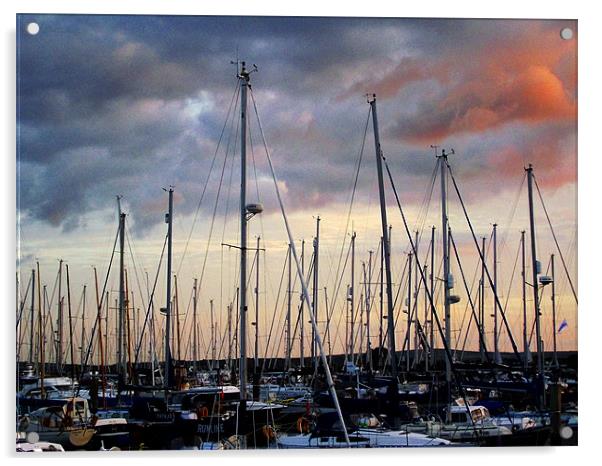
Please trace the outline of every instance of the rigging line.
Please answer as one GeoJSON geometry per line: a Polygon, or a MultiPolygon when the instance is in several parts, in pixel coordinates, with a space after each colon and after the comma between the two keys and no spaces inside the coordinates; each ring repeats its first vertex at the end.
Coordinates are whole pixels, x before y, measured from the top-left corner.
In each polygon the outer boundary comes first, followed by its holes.
{"type": "Polygon", "coordinates": [[[213,157],[204,185],[199,202],[198,203],[191,228],[177,270],[176,275],[178,275],[180,271],[189,246],[190,241],[197,221],[201,206],[204,198],[211,174],[212,174],[214,166],[228,121],[233,102],[238,99],[237,98],[240,86],[237,81],[228,109],[225,121],[224,122],[213,157]]]}
{"type": "MultiPolygon", "coordinates": [[[[507,309],[508,304],[512,286],[517,267],[518,261],[520,255],[521,249],[521,245],[519,244],[516,255],[509,284],[508,287],[506,298],[504,305],[504,311],[508,310],[507,309]]],[[[499,329],[498,337],[501,336],[501,333],[503,329],[499,329]]]]}
{"type": "MultiPolygon", "coordinates": [[[[258,120],[260,132],[265,150],[266,156],[271,173],[279,204],[291,246],[292,255],[294,256],[298,274],[301,278],[303,275],[293,240],[294,238],[288,220],[278,185],[274,167],[269,152],[259,117],[256,104],[253,93],[251,91],[251,97],[256,115],[258,120]]],[[[312,327],[315,331],[315,338],[326,375],[328,389],[330,393],[342,427],[347,446],[351,447],[344,417],[343,417],[336,393],[336,389],[329,368],[327,359],[319,333],[313,312],[309,312],[311,319],[312,327]]],[[[303,292],[303,296],[309,308],[311,308],[311,303],[307,286],[300,277],[303,292]]]]}
{"type": "Polygon", "coordinates": [[[424,226],[426,222],[430,208],[432,197],[434,191],[434,187],[439,169],[440,158],[437,158],[435,166],[430,179],[430,188],[425,193],[414,228],[416,231],[420,231],[419,240],[419,244],[421,241],[424,230],[424,226]],[[428,194],[428,201],[427,198],[427,192],[428,194]],[[420,229],[418,226],[420,223],[420,229]]]}
{"type": "Polygon", "coordinates": [[[222,165],[222,169],[219,181],[218,189],[213,210],[209,233],[206,245],[204,257],[198,286],[201,287],[203,282],[204,274],[209,253],[209,249],[211,242],[216,216],[224,176],[226,164],[228,157],[228,153],[226,153],[224,158],[224,162],[222,165]]]}
{"type": "Polygon", "coordinates": [[[156,290],[158,279],[160,272],[162,261],[164,255],[165,249],[167,243],[168,235],[166,235],[165,238],[160,257],[158,266],[149,300],[144,322],[140,334],[140,339],[136,351],[134,361],[134,365],[138,362],[138,358],[140,350],[142,346],[143,338],[146,327],[149,317],[150,313],[154,306],[154,295],[156,290]]]}
{"type": "MultiPolygon", "coordinates": [[[[449,365],[458,389],[466,407],[474,428],[474,421],[470,415],[469,406],[466,398],[466,394],[461,382],[461,377],[455,368],[455,363],[449,345],[444,336],[444,332],[437,312],[433,302],[431,291],[426,287],[425,292],[431,305],[432,315],[436,323],[437,327],[449,365]]],[[[424,268],[422,266],[416,253],[416,246],[412,238],[405,215],[403,211],[397,190],[393,180],[391,172],[385,157],[381,153],[381,158],[384,163],[393,192],[395,196],[399,211],[401,215],[405,230],[417,263],[417,268],[420,273],[423,280],[425,280],[424,268]]]]}
{"type": "Polygon", "coordinates": [[[141,301],[142,301],[142,308],[147,307],[144,299],[144,293],[143,293],[139,275],[138,272],[138,266],[135,257],[131,241],[130,240],[131,235],[130,233],[127,216],[125,222],[126,231],[126,235],[125,235],[128,246],[136,280],[141,301]]]}
{"type": "MultiPolygon", "coordinates": [[[[477,277],[481,267],[481,264],[477,262],[471,283],[470,290],[470,294],[472,295],[477,277]]],[[[465,350],[465,347],[473,319],[471,314],[467,328],[462,348],[462,353],[461,351],[462,357],[465,350]]],[[[469,303],[467,303],[462,320],[462,323],[459,330],[461,332],[464,326],[465,316],[466,318],[466,312],[468,311],[469,303]]],[[[488,254],[488,249],[492,243],[489,243],[485,252],[485,259],[488,254]]],[[[490,240],[493,234],[491,233],[490,240]]],[[[478,320],[474,321],[478,323],[478,320]]]]}
{"type": "MultiPolygon", "coordinates": [[[[273,315],[275,316],[278,308],[278,303],[279,301],[285,274],[286,268],[288,261],[288,251],[286,251],[284,264],[282,269],[278,291],[275,302],[273,315]]],[[[264,348],[264,356],[261,371],[261,375],[265,370],[265,364],[267,357],[267,349],[269,346],[272,334],[273,326],[276,319],[273,317],[271,324],[266,344],[264,348]]],[[[257,321],[255,325],[258,325],[257,321]]]]}
{"type": "MultiPolygon", "coordinates": [[[[506,327],[513,351],[518,362],[522,364],[522,359],[518,351],[518,349],[513,337],[504,311],[499,300],[498,293],[493,283],[488,267],[485,265],[484,267],[491,289],[494,290],[494,296],[495,304],[498,308],[502,317],[503,322],[506,327]]],[[[446,162],[447,167],[455,190],[458,197],[466,220],[470,230],[476,248],[479,254],[481,261],[483,261],[483,253],[480,248],[470,219],[468,215],[467,210],[451,168],[450,164],[446,162]]]]}
{"type": "Polygon", "coordinates": [[[565,261],[564,256],[561,250],[553,227],[538,184],[537,179],[533,176],[538,194],[549,226],[557,249],[560,256],[563,267],[572,292],[576,303],[578,304],[578,300],[576,292],[565,261]]]}
{"type": "MultiPolygon", "coordinates": [[[[333,298],[333,303],[331,307],[331,315],[327,318],[327,322],[326,326],[325,333],[329,332],[330,327],[330,323],[332,319],[334,312],[334,308],[335,304],[333,298]]],[[[350,254],[351,248],[351,244],[350,242],[347,252],[343,266],[343,271],[342,269],[341,278],[344,273],[346,269],[350,254]]],[[[335,335],[339,334],[340,325],[344,312],[339,314],[339,318],[336,324],[335,329],[335,335]]],[[[335,277],[336,281],[338,274],[338,270],[335,277]]]]}
{"type": "Polygon", "coordinates": [[[26,302],[28,296],[32,281],[31,274],[30,276],[25,293],[25,295],[22,299],[20,305],[19,315],[16,323],[18,329],[22,316],[22,315],[26,302]]]}
{"type": "Polygon", "coordinates": [[[355,198],[359,176],[363,159],[365,144],[371,113],[371,107],[369,107],[364,130],[362,141],[355,173],[349,207],[348,210],[344,233],[336,271],[334,278],[336,284],[337,279],[339,280],[337,285],[336,285],[332,299],[331,309],[327,311],[330,320],[334,311],[336,301],[337,301],[343,279],[344,269],[339,278],[340,267],[350,222],[351,218],[351,214],[355,198]]]}
{"type": "MultiPolygon", "coordinates": [[[[263,260],[264,261],[263,274],[264,282],[266,286],[266,292],[268,288],[273,297],[274,294],[274,289],[273,284],[267,271],[267,251],[265,247],[265,234],[263,216],[259,216],[259,221],[261,233],[261,237],[263,240],[264,249],[263,260]]],[[[261,202],[258,179],[256,162],[254,152],[253,136],[251,125],[252,120],[247,118],[249,140],[250,144],[252,163],[255,182],[256,193],[258,202],[261,202]]],[[[267,291],[264,295],[264,307],[267,307],[267,291]]]]}
{"type": "Polygon", "coordinates": [[[524,171],[522,179],[515,198],[511,208],[510,213],[505,223],[504,232],[500,241],[499,251],[501,256],[502,254],[507,242],[507,240],[510,230],[511,225],[515,215],[517,208],[527,176],[526,172],[524,171]]]}
{"type": "MultiPolygon", "coordinates": [[[[109,277],[111,268],[115,254],[115,250],[119,236],[120,229],[118,226],[113,246],[112,251],[103,286],[101,298],[99,303],[97,307],[97,313],[101,312],[109,277]]],[[[86,352],[86,356],[82,365],[81,370],[80,376],[82,380],[87,368],[88,361],[95,338],[96,328],[97,328],[98,320],[94,318],[94,323],[90,337],[90,341],[86,352]]],[[[79,395],[80,384],[77,389],[76,396],[79,395]]]]}
{"type": "MultiPolygon", "coordinates": [[[[233,177],[234,169],[234,161],[235,157],[230,157],[230,168],[228,185],[226,195],[226,202],[224,214],[224,221],[222,230],[221,243],[223,244],[225,240],[226,227],[228,223],[228,215],[230,210],[231,194],[233,177]]],[[[223,300],[224,288],[223,284],[224,280],[224,270],[223,266],[224,258],[224,248],[222,247],[220,251],[220,309],[224,310],[223,309],[223,300]]],[[[228,256],[228,270],[230,270],[230,256],[228,256]]],[[[227,280],[230,281],[230,275],[227,280]]],[[[230,143],[228,140],[228,147],[230,143]]]]}
{"type": "MultiPolygon", "coordinates": [[[[191,346],[192,334],[192,326],[187,328],[187,323],[192,303],[194,289],[190,289],[190,297],[184,314],[184,320],[181,325],[182,326],[181,339],[186,341],[184,348],[184,359],[188,351],[191,346]],[[187,332],[187,338],[184,337],[187,332]],[[188,330],[188,332],[185,331],[188,330]]],[[[179,317],[183,314],[179,313],[179,317]]]]}
{"type": "MultiPolygon", "coordinates": [[[[462,279],[468,298],[469,303],[471,311],[471,318],[478,322],[478,317],[477,319],[474,303],[471,294],[473,289],[469,290],[468,287],[463,267],[460,260],[456,245],[454,236],[452,235],[450,230],[449,236],[450,240],[462,279]]],[[[477,328],[479,339],[483,347],[483,350],[488,363],[491,363],[491,361],[487,347],[486,340],[485,336],[478,325],[477,328]]],[[[480,268],[480,264],[477,264],[477,268],[480,268]]],[[[472,287],[474,287],[474,281],[473,279],[472,287]]],[[[468,331],[467,329],[466,335],[468,335],[468,331]]],[[[465,351],[463,347],[462,352],[465,351]]]]}

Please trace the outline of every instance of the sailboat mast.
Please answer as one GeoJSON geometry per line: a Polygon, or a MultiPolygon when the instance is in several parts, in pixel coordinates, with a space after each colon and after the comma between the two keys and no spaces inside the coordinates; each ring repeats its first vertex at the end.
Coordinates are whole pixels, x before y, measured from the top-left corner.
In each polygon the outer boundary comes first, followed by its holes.
{"type": "Polygon", "coordinates": [[[212,369],[217,366],[216,361],[216,334],[215,327],[214,306],[214,302],[212,298],[210,301],[210,309],[211,331],[211,339],[210,343],[211,347],[211,367],[212,369]]]}
{"type": "Polygon", "coordinates": [[[197,364],[198,360],[198,356],[197,349],[198,351],[197,328],[197,280],[195,277],[193,287],[193,349],[192,353],[193,361],[193,365],[195,373],[196,378],[197,364]]]}
{"type": "MultiPolygon", "coordinates": [[[[486,237],[482,237],[482,249],[481,272],[481,276],[479,285],[480,287],[479,299],[480,307],[480,318],[481,334],[485,337],[485,294],[485,269],[486,247],[486,237]]],[[[484,362],[486,361],[485,348],[483,344],[483,340],[479,338],[479,342],[481,350],[481,361],[484,362]]]]}
{"type": "MultiPolygon", "coordinates": [[[[381,235],[380,242],[380,269],[379,292],[379,356],[382,352],[383,342],[383,317],[384,303],[384,245],[383,238],[381,235]]],[[[380,360],[378,363],[380,367],[380,360]]]]}
{"type": "MultiPolygon", "coordinates": [[[[431,296],[434,296],[435,290],[434,280],[435,276],[435,270],[434,266],[435,262],[435,226],[432,226],[431,231],[431,240],[430,245],[431,249],[430,254],[430,290],[431,296]]],[[[429,306],[430,308],[430,331],[429,340],[431,353],[430,362],[432,368],[434,368],[435,360],[434,335],[434,321],[433,306],[429,306]]]]}
{"type": "Polygon", "coordinates": [[[355,354],[354,348],[355,328],[355,244],[356,234],[357,233],[353,232],[351,240],[351,274],[350,297],[351,308],[350,311],[350,360],[354,361],[355,354]]]}
{"type": "Polygon", "coordinates": [[[419,251],[419,233],[417,230],[415,233],[415,265],[414,278],[414,300],[415,302],[414,307],[415,311],[414,316],[414,357],[412,366],[416,365],[418,360],[419,342],[418,338],[419,320],[419,298],[420,276],[419,251]]]}
{"type": "Polygon", "coordinates": [[[521,274],[522,282],[522,295],[523,317],[522,327],[523,333],[523,344],[524,370],[527,371],[530,360],[529,344],[527,326],[527,310],[526,287],[526,254],[525,233],[524,229],[521,233],[521,264],[522,270],[521,274]]]}
{"type": "Polygon", "coordinates": [[[57,374],[62,376],[62,368],[63,364],[62,360],[63,346],[63,320],[62,293],[61,293],[63,260],[59,259],[58,286],[57,314],[57,335],[56,358],[56,366],[57,374]]]}
{"type": "Polygon", "coordinates": [[[371,296],[372,274],[372,261],[373,251],[371,250],[369,251],[368,272],[368,281],[366,289],[366,363],[368,371],[371,373],[372,369],[371,338],[370,329],[371,296]]]}
{"type": "MultiPolygon", "coordinates": [[[[36,262],[38,281],[38,286],[37,290],[38,294],[39,316],[39,326],[38,324],[39,339],[40,381],[40,392],[42,399],[44,396],[44,386],[45,366],[45,362],[44,335],[44,309],[41,296],[41,279],[39,262],[36,262]]],[[[44,286],[44,292],[46,291],[44,286]]]]}
{"type": "Polygon", "coordinates": [[[81,335],[81,346],[80,350],[81,358],[81,365],[84,366],[85,344],[85,317],[86,295],[86,285],[83,286],[82,307],[82,312],[81,335]]]}
{"type": "Polygon", "coordinates": [[[249,74],[245,67],[245,62],[241,62],[242,68],[238,76],[241,88],[240,95],[240,116],[241,138],[240,143],[241,165],[240,194],[240,269],[239,322],[240,340],[239,344],[240,350],[239,378],[240,384],[240,397],[241,401],[246,401],[247,397],[247,310],[247,223],[246,196],[246,141],[247,119],[247,94],[249,83],[249,74]]]}
{"type": "Polygon", "coordinates": [[[228,314],[227,316],[228,334],[228,368],[232,369],[232,313],[232,303],[231,303],[227,305],[227,310],[228,314]]]}
{"type": "Polygon", "coordinates": [[[291,365],[291,304],[292,298],[291,294],[292,292],[291,288],[292,284],[292,275],[291,252],[291,246],[289,243],[288,250],[288,282],[287,305],[286,330],[286,369],[290,369],[291,365]]]}
{"type": "Polygon", "coordinates": [[[256,373],[259,366],[258,360],[259,356],[259,289],[260,267],[260,236],[257,237],[256,258],[256,272],[255,295],[255,331],[254,354],[254,372],[256,373]]]}
{"type": "Polygon", "coordinates": [[[30,316],[30,325],[29,348],[29,357],[28,359],[30,363],[33,363],[34,357],[34,339],[35,317],[35,269],[32,269],[32,288],[30,316]]]}
{"type": "MultiPolygon", "coordinates": [[[[300,297],[301,302],[300,309],[299,323],[300,325],[300,367],[304,367],[304,305],[303,294],[301,290],[300,297]]],[[[301,249],[301,271],[303,275],[305,272],[304,261],[305,263],[305,240],[302,240],[301,249]]]]}
{"type": "MultiPolygon", "coordinates": [[[[497,223],[493,223],[493,228],[493,288],[494,296],[498,295],[497,268],[497,223]]],[[[501,357],[499,347],[499,336],[498,313],[498,307],[497,304],[494,308],[494,341],[495,361],[497,364],[501,364],[501,357]]]]}
{"type": "Polygon", "coordinates": [[[534,215],[533,194],[533,168],[531,164],[526,169],[527,173],[530,229],[532,272],[532,283],[536,333],[537,364],[539,388],[538,389],[538,408],[542,409],[545,404],[544,369],[543,358],[543,352],[541,336],[539,295],[538,282],[538,265],[536,249],[536,241],[534,215]]]}
{"type": "Polygon", "coordinates": [[[413,255],[411,251],[408,255],[408,287],[406,303],[407,303],[407,325],[406,336],[405,349],[406,369],[406,373],[409,373],[410,369],[410,353],[411,335],[412,313],[412,283],[412,274],[413,260],[412,262],[413,255]]]}
{"type": "Polygon", "coordinates": [[[73,332],[72,315],[72,311],[70,293],[70,282],[69,269],[68,264],[65,265],[66,271],[67,290],[68,308],[69,336],[70,340],[69,348],[70,350],[71,377],[73,379],[75,379],[75,367],[74,363],[73,340],[73,332]]]}
{"type": "Polygon", "coordinates": [[[392,376],[397,378],[397,366],[395,342],[393,304],[392,279],[390,257],[390,244],[387,217],[382,162],[383,156],[380,143],[376,103],[376,97],[374,93],[370,102],[372,112],[376,159],[379,189],[381,220],[382,234],[383,238],[386,282],[387,304],[387,318],[388,324],[387,329],[389,350],[389,354],[392,376]]]}
{"type": "Polygon", "coordinates": [[[172,359],[170,345],[171,319],[171,285],[172,263],[172,232],[173,210],[173,187],[170,187],[168,191],[168,212],[166,216],[166,222],[168,225],[168,233],[167,270],[166,277],[167,281],[166,302],[166,314],[164,344],[165,371],[164,376],[164,387],[167,391],[171,385],[172,359]]]}
{"type": "MultiPolygon", "coordinates": [[[[440,156],[441,160],[440,162],[441,170],[441,198],[442,220],[443,265],[444,273],[443,284],[444,282],[444,305],[445,327],[445,339],[447,347],[451,347],[451,324],[450,301],[450,290],[451,280],[449,254],[448,233],[448,221],[446,191],[446,175],[447,155],[443,149],[440,156]]],[[[451,403],[451,361],[445,357],[446,380],[448,396],[448,403],[451,403]]],[[[450,410],[447,410],[449,416],[450,410]]]]}
{"type": "Polygon", "coordinates": [[[125,370],[125,340],[124,336],[125,324],[125,307],[126,303],[125,286],[125,271],[124,264],[125,242],[125,220],[126,214],[120,211],[119,218],[120,265],[119,274],[119,300],[118,323],[118,347],[117,351],[118,357],[118,371],[121,382],[124,382],[125,370]]]}
{"type": "Polygon", "coordinates": [[[315,369],[318,364],[318,356],[316,334],[318,326],[319,290],[319,253],[320,219],[319,215],[316,219],[316,236],[314,240],[314,257],[313,280],[313,293],[312,300],[313,312],[316,323],[316,328],[312,328],[312,356],[314,367],[315,369]]]}
{"type": "Polygon", "coordinates": [[[553,364],[555,368],[559,368],[559,364],[557,354],[557,347],[556,324],[556,298],[555,279],[554,254],[552,254],[550,259],[551,263],[551,276],[552,280],[551,287],[552,316],[553,352],[553,364]]]}

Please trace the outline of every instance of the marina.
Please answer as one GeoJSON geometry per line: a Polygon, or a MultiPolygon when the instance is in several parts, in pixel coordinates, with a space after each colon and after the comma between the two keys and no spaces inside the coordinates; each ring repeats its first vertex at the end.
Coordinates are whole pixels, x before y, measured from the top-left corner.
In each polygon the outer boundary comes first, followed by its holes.
{"type": "MultiPolygon", "coordinates": [[[[292,177],[282,155],[287,149],[269,142],[280,129],[264,124],[262,108],[270,104],[270,68],[240,59],[238,53],[227,74],[208,87],[231,90],[223,105],[210,107],[217,136],[211,149],[204,147],[208,170],[195,173],[195,184],[178,183],[171,173],[183,170],[175,163],[160,186],[145,186],[153,195],[145,212],[125,192],[102,202],[107,222],[94,254],[108,252],[95,264],[73,267],[68,245],[60,244],[64,254],[40,264],[40,250],[19,261],[16,278],[16,447],[18,452],[45,451],[433,448],[578,445],[578,370],[576,346],[562,341],[577,323],[576,238],[566,238],[576,222],[552,216],[558,197],[548,189],[549,170],[540,157],[515,164],[496,185],[497,172],[485,165],[475,176],[460,150],[444,141],[420,146],[422,185],[409,189],[404,167],[413,162],[391,145],[390,108],[404,101],[374,89],[344,111],[357,114],[357,127],[352,128],[354,153],[344,153],[354,170],[346,180],[329,180],[350,187],[333,211],[305,195],[301,171],[292,177]],[[487,206],[480,177],[492,192],[508,189],[501,212],[487,206]],[[192,196],[199,207],[180,213],[178,206],[192,196]],[[142,235],[139,219],[150,217],[153,227],[142,235]]],[[[320,112],[343,104],[333,98],[320,112]]],[[[325,159],[331,150],[323,137],[325,159]]]]}

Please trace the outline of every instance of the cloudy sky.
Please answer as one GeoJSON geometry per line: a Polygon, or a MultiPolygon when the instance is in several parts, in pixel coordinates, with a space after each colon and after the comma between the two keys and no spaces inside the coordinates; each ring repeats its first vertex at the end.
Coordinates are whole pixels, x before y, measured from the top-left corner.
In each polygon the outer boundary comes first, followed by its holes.
{"type": "MultiPolygon", "coordinates": [[[[50,298],[60,257],[69,264],[75,307],[84,284],[93,289],[93,266],[106,275],[117,226],[117,194],[128,217],[128,249],[126,257],[136,301],[142,315],[147,300],[146,272],[152,285],[165,235],[166,186],[175,185],[174,270],[178,274],[180,311],[186,340],[190,327],[189,303],[193,278],[202,278],[199,302],[206,336],[209,301],[214,300],[220,332],[224,332],[226,306],[235,299],[237,253],[220,245],[238,242],[239,157],[237,140],[236,59],[243,59],[259,68],[251,77],[253,93],[295,236],[310,248],[317,215],[321,217],[321,285],[334,305],[337,329],[332,346],[342,349],[344,289],[350,278],[346,269],[340,291],[335,297],[339,257],[346,254],[351,228],[357,231],[358,268],[378,246],[380,231],[372,129],[369,125],[348,229],[347,214],[368,116],[367,93],[376,93],[383,148],[412,229],[424,228],[423,246],[432,226],[440,227],[439,180],[428,203],[431,179],[436,162],[431,144],[456,150],[450,160],[478,236],[490,236],[493,223],[498,223],[500,291],[516,338],[520,338],[520,277],[515,265],[521,230],[529,228],[523,167],[532,163],[571,276],[576,287],[576,195],[577,25],[575,21],[336,18],[25,15],[18,17],[18,147],[18,213],[20,221],[20,267],[23,291],[36,260],[50,298]],[[561,28],[572,27],[573,39],[561,39],[561,28]],[[39,34],[27,34],[26,25],[38,22],[39,34]]],[[[250,224],[250,242],[260,235],[263,241],[260,346],[278,352],[284,308],[283,292],[277,297],[287,242],[254,112],[250,116],[249,199],[264,202],[267,211],[250,224]]],[[[558,322],[566,318],[570,328],[559,337],[560,349],[576,348],[577,309],[556,252],[558,322]]],[[[450,219],[470,288],[478,259],[454,192],[449,199],[450,219]]],[[[400,286],[408,246],[392,191],[388,185],[389,222],[393,225],[394,281],[400,286]]],[[[456,292],[464,298],[453,310],[455,346],[462,348],[469,319],[459,270],[455,268],[456,292]]],[[[541,208],[537,215],[538,255],[545,271],[555,245],[541,208]]],[[[545,347],[551,346],[550,290],[543,291],[545,347]]],[[[161,304],[165,300],[163,268],[156,295],[161,304]]],[[[116,269],[110,274],[108,290],[117,290],[116,269]]],[[[474,348],[475,333],[470,331],[466,348],[474,348]]],[[[501,338],[502,348],[509,349],[505,332],[501,338]]],[[[401,342],[405,324],[399,324],[398,337],[401,342]]]]}

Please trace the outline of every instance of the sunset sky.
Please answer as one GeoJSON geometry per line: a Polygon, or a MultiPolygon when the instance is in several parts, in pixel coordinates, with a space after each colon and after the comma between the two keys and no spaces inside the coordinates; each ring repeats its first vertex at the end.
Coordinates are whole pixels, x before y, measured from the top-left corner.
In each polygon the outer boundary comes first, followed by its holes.
{"type": "MultiPolygon", "coordinates": [[[[521,342],[520,261],[514,271],[521,230],[528,230],[527,194],[524,167],[531,162],[573,282],[577,287],[577,21],[560,20],[481,20],[336,18],[21,15],[17,24],[17,160],[21,290],[37,260],[50,297],[61,258],[70,266],[73,308],[79,305],[83,284],[88,286],[88,309],[94,309],[94,265],[104,280],[117,228],[116,195],[121,195],[128,226],[127,265],[137,308],[147,303],[145,271],[153,280],[165,236],[166,186],[175,185],[174,262],[185,341],[190,333],[190,300],[193,278],[202,278],[199,301],[206,355],[209,301],[214,300],[220,334],[225,331],[226,306],[235,300],[238,255],[220,244],[238,242],[239,156],[230,104],[237,84],[235,60],[239,58],[259,67],[250,82],[295,237],[311,248],[316,216],[321,217],[320,302],[324,310],[324,286],[333,305],[333,349],[342,352],[344,295],[350,272],[346,269],[340,292],[335,296],[339,256],[346,253],[352,227],[357,233],[357,290],[361,291],[359,274],[370,250],[376,251],[381,233],[372,126],[368,127],[349,228],[345,225],[368,113],[366,94],[376,93],[382,146],[411,229],[423,228],[420,255],[423,262],[431,226],[435,225],[439,244],[441,223],[438,177],[428,209],[424,207],[436,161],[431,144],[456,151],[449,159],[479,240],[498,223],[500,292],[516,340],[521,342]],[[28,34],[25,27],[34,20],[41,28],[37,35],[28,34]],[[559,32],[569,26],[574,38],[564,41],[559,32]]],[[[288,241],[278,206],[257,123],[253,111],[250,120],[248,200],[263,202],[266,212],[250,221],[249,241],[254,247],[257,235],[262,238],[260,341],[261,354],[282,353],[281,337],[285,305],[285,288],[276,301],[288,241]]],[[[536,195],[538,256],[545,274],[551,253],[556,253],[557,321],[568,320],[568,329],[557,337],[560,350],[577,349],[577,309],[543,211],[536,195]]],[[[448,213],[470,287],[479,259],[451,182],[448,213]]],[[[393,281],[398,289],[409,246],[391,188],[387,180],[388,216],[392,225],[393,281]]],[[[467,299],[454,258],[455,293],[463,298],[452,310],[453,346],[462,349],[468,322],[467,299]]],[[[545,348],[551,350],[550,289],[545,288],[542,301],[545,348]]],[[[157,293],[157,308],[165,305],[165,271],[162,267],[157,293]]],[[[108,280],[112,303],[117,296],[118,275],[115,267],[108,280]]],[[[399,350],[405,330],[404,314],[400,314],[397,334],[399,350]]],[[[474,350],[477,340],[473,325],[465,348],[474,350]]],[[[249,288],[249,312],[254,316],[253,281],[249,288]]],[[[505,331],[500,338],[502,350],[510,350],[505,331]]],[[[406,301],[402,287],[396,313],[406,301]]],[[[50,314],[56,320],[56,297],[50,314]]],[[[534,315],[529,291],[529,318],[534,315]]],[[[371,334],[378,335],[374,317],[371,334]]]]}

